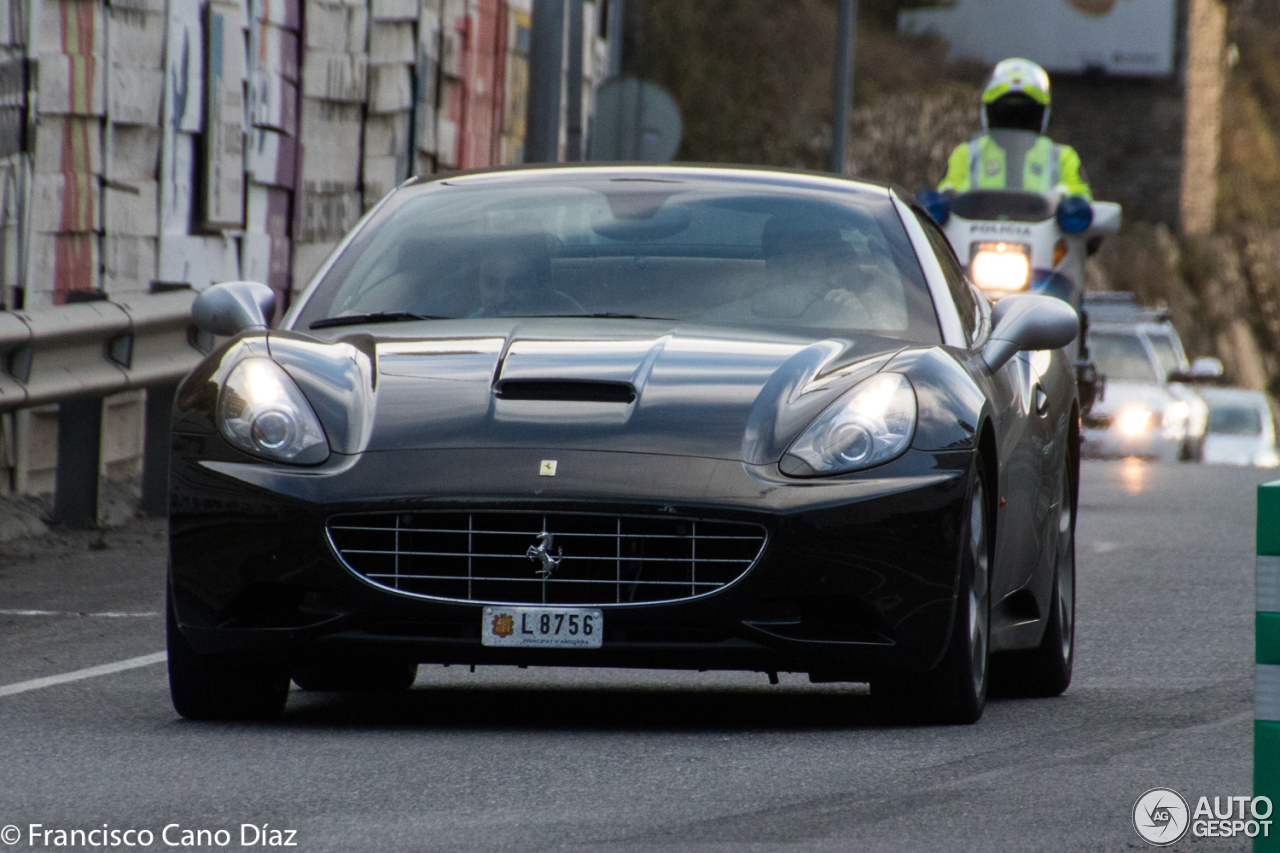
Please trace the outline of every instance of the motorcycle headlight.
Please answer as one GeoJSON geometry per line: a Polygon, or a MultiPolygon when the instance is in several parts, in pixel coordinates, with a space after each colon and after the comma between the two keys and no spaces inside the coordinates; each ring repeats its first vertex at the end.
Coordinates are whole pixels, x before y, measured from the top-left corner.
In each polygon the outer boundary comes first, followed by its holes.
{"type": "Polygon", "coordinates": [[[242,360],[232,371],[221,390],[218,407],[218,422],[223,437],[239,449],[277,461],[299,464],[316,464],[328,458],[329,446],[322,426],[300,389],[276,363],[266,358],[255,357],[242,360]]]}
{"type": "Polygon", "coordinates": [[[888,373],[875,375],[861,382],[830,406],[792,443],[781,465],[783,472],[791,476],[815,476],[854,472],[887,462],[902,454],[911,444],[917,421],[917,401],[909,380],[901,374],[888,373]]]}
{"type": "Polygon", "coordinates": [[[978,242],[971,249],[971,276],[979,288],[990,291],[1007,292],[1022,290],[1029,285],[1032,271],[1030,246],[1019,243],[993,242],[978,242]]]}

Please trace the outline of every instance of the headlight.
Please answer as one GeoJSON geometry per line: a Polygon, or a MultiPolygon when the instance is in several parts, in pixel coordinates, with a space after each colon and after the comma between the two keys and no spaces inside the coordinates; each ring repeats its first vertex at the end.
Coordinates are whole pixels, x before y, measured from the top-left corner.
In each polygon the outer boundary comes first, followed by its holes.
{"type": "Polygon", "coordinates": [[[1124,410],[1119,419],[1119,425],[1122,432],[1127,435],[1138,435],[1146,429],[1153,413],[1143,407],[1131,407],[1124,410]]]}
{"type": "Polygon", "coordinates": [[[1190,405],[1186,402],[1178,400],[1169,404],[1164,413],[1162,424],[1166,438],[1181,438],[1187,434],[1187,424],[1191,409],[1190,405]]]}
{"type": "Polygon", "coordinates": [[[1028,286],[1031,276],[1031,265],[1030,246],[1018,243],[992,242],[979,242],[971,247],[971,275],[978,287],[987,290],[1010,292],[1024,289],[1028,286]]]}
{"type": "Polygon", "coordinates": [[[222,435],[237,448],[278,461],[300,464],[312,464],[324,461],[329,456],[329,448],[323,429],[314,412],[298,387],[278,365],[266,358],[255,357],[242,360],[232,371],[221,391],[218,408],[218,420],[222,435]]]}
{"type": "Polygon", "coordinates": [[[913,437],[917,419],[917,403],[913,388],[904,375],[890,373],[876,375],[861,382],[825,410],[792,444],[783,460],[782,471],[793,476],[811,476],[844,473],[868,468],[889,461],[906,451],[913,437]]]}
{"type": "Polygon", "coordinates": [[[1280,467],[1280,456],[1273,450],[1266,450],[1260,452],[1255,456],[1254,463],[1255,467],[1280,467]]]}

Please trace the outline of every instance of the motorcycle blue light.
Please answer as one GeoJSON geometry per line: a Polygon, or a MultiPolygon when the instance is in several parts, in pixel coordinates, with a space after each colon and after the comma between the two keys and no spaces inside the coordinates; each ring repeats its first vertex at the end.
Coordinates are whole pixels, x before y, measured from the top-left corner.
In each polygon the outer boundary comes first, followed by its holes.
{"type": "Polygon", "coordinates": [[[1089,228],[1093,220],[1093,212],[1092,205],[1088,199],[1079,195],[1072,195],[1062,199],[1058,206],[1056,213],[1057,222],[1062,231],[1072,234],[1077,234],[1083,232],[1089,228]]]}
{"type": "Polygon", "coordinates": [[[945,196],[933,189],[926,189],[917,194],[917,200],[939,225],[944,225],[948,219],[950,214],[949,204],[945,196]]]}

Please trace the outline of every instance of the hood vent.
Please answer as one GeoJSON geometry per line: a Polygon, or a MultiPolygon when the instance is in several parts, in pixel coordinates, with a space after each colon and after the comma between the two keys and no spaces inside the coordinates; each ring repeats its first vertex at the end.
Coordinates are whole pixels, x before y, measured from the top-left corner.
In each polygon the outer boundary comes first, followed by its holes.
{"type": "Polygon", "coordinates": [[[520,380],[501,380],[495,388],[496,395],[503,400],[565,401],[630,404],[636,399],[636,390],[632,384],[621,382],[574,380],[520,380]]]}

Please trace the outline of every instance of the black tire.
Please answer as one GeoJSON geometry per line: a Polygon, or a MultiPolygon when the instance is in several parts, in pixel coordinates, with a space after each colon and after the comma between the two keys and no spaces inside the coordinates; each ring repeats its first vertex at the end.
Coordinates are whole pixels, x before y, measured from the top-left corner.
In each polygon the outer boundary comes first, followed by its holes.
{"type": "Polygon", "coordinates": [[[1004,696],[1049,697],[1060,695],[1067,689],[1072,679],[1074,656],[1075,600],[1075,530],[1076,508],[1074,481],[1071,464],[1064,466],[1059,504],[1057,552],[1049,616],[1041,642],[1035,649],[1008,653],[995,661],[994,689],[1004,696]]]}
{"type": "Polygon", "coordinates": [[[990,502],[983,462],[980,456],[975,462],[975,475],[970,491],[961,559],[961,580],[950,640],[941,662],[927,673],[889,673],[871,681],[871,695],[874,712],[880,721],[887,724],[971,724],[980,719],[985,705],[989,679],[991,542],[990,502]]]}
{"type": "Polygon", "coordinates": [[[418,664],[410,662],[344,659],[339,660],[313,661],[293,666],[292,680],[306,691],[346,691],[380,693],[399,692],[409,689],[416,679],[418,664]]]}
{"type": "Polygon", "coordinates": [[[241,657],[199,655],[178,628],[170,593],[166,601],[166,627],[170,692],[174,709],[185,718],[195,720],[273,720],[281,715],[286,705],[289,687],[289,671],[283,663],[248,659],[241,657]]]}

